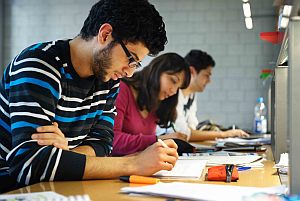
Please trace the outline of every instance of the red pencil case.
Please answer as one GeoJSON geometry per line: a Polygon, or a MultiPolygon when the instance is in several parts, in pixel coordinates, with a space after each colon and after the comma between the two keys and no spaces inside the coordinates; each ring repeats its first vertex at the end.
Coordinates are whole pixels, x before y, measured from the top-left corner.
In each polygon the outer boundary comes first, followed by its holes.
{"type": "Polygon", "coordinates": [[[223,181],[227,182],[234,181],[238,180],[239,178],[238,172],[236,166],[233,166],[232,168],[232,172],[229,171],[230,167],[227,165],[224,165],[220,166],[215,166],[208,169],[207,178],[208,181],[223,181]]]}

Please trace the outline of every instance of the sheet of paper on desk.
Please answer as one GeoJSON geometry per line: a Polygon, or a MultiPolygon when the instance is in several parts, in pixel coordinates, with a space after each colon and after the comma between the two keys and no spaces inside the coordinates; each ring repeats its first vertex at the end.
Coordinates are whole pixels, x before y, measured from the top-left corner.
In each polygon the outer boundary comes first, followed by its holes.
{"type": "Polygon", "coordinates": [[[205,148],[213,148],[213,145],[206,145],[195,143],[189,143],[196,148],[200,148],[198,149],[205,148]]]}
{"type": "Polygon", "coordinates": [[[211,166],[223,164],[228,164],[243,165],[258,161],[258,160],[262,159],[262,156],[256,155],[252,155],[234,156],[222,156],[214,155],[210,155],[208,156],[180,156],[179,159],[183,159],[187,160],[191,159],[192,160],[196,159],[207,160],[207,166],[211,166]]]}
{"type": "Polygon", "coordinates": [[[181,179],[179,178],[186,179],[199,179],[201,176],[204,169],[206,165],[207,160],[194,159],[196,160],[177,160],[177,161],[173,169],[170,171],[163,170],[156,173],[153,176],[159,177],[163,179],[165,178],[170,179],[181,179]]]}
{"type": "Polygon", "coordinates": [[[58,200],[66,198],[66,197],[57,193],[49,191],[45,192],[28,193],[20,194],[2,195],[0,195],[0,201],[13,201],[17,200],[28,201],[41,201],[54,200],[58,200]]]}
{"type": "Polygon", "coordinates": [[[216,141],[217,143],[224,142],[230,142],[243,145],[247,145],[264,144],[271,144],[271,136],[269,135],[268,137],[252,139],[241,138],[235,137],[236,138],[231,138],[217,139],[216,141]]]}
{"type": "Polygon", "coordinates": [[[0,201],[91,201],[89,196],[87,195],[83,195],[67,196],[67,197],[57,193],[51,191],[48,191],[44,192],[36,192],[32,193],[14,194],[0,195],[0,201]]]}
{"type": "Polygon", "coordinates": [[[141,187],[125,187],[121,189],[121,192],[126,193],[131,193],[151,195],[158,196],[174,198],[193,200],[199,200],[220,201],[218,200],[227,201],[241,201],[244,197],[252,195],[256,193],[284,194],[286,193],[286,186],[280,186],[264,188],[260,187],[248,187],[234,186],[224,185],[202,184],[191,183],[175,182],[171,183],[159,183],[154,185],[150,185],[141,187]]]}

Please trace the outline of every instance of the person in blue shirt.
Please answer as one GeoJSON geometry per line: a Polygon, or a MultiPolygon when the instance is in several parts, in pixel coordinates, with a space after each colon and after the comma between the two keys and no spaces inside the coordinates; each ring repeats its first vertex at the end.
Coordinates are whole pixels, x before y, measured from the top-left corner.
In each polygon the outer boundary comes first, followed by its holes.
{"type": "Polygon", "coordinates": [[[136,68],[140,67],[140,61],[147,55],[155,55],[162,51],[167,41],[164,22],[156,9],[146,0],[100,0],[91,9],[78,36],[72,39],[46,42],[35,44],[25,49],[12,60],[5,70],[0,87],[0,192],[42,181],[100,179],[115,178],[122,175],[151,175],[160,170],[171,170],[178,157],[176,144],[171,140],[164,141],[170,148],[164,148],[158,141],[142,152],[133,156],[123,157],[104,157],[110,155],[112,148],[114,119],[116,115],[116,110],[114,104],[119,91],[119,78],[132,76],[136,68]]]}

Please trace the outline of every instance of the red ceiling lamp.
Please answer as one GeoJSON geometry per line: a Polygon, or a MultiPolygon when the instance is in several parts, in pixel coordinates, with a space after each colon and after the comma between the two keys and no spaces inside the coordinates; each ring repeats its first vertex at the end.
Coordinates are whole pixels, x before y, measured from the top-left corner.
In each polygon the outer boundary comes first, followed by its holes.
{"type": "Polygon", "coordinates": [[[260,34],[260,38],[263,40],[270,42],[274,44],[277,44],[282,42],[284,37],[284,32],[274,31],[276,32],[261,32],[260,34]]]}

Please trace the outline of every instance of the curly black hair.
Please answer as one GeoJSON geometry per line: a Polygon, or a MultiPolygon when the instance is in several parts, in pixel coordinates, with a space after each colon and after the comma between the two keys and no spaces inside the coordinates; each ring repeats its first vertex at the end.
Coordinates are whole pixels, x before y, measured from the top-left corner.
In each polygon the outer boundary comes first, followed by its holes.
{"type": "Polygon", "coordinates": [[[185,59],[189,65],[194,67],[198,74],[201,70],[204,70],[211,66],[212,67],[216,66],[215,65],[215,62],[213,58],[208,54],[206,52],[199,50],[191,50],[185,57],[185,59]]]}
{"type": "Polygon", "coordinates": [[[157,124],[163,127],[168,127],[169,122],[174,122],[176,118],[176,108],[178,100],[178,92],[174,95],[167,98],[161,101],[158,100],[158,96],[160,91],[160,78],[163,73],[166,73],[172,75],[180,72],[184,72],[184,81],[180,89],[186,89],[189,85],[191,76],[189,66],[184,59],[179,55],[175,53],[167,53],[159,56],[153,59],[148,66],[137,72],[130,78],[123,78],[123,81],[127,84],[133,87],[137,92],[137,104],[140,110],[144,110],[145,109],[149,112],[154,111],[158,119],[157,124]]]}
{"type": "Polygon", "coordinates": [[[102,24],[109,23],[113,27],[113,31],[112,35],[114,39],[122,40],[126,42],[133,42],[131,43],[142,42],[149,50],[149,55],[153,56],[164,50],[165,45],[167,41],[165,25],[160,15],[153,5],[146,0],[100,0],[92,7],[89,14],[84,23],[79,35],[85,40],[89,40],[97,35],[102,24]]]}

